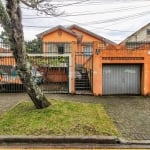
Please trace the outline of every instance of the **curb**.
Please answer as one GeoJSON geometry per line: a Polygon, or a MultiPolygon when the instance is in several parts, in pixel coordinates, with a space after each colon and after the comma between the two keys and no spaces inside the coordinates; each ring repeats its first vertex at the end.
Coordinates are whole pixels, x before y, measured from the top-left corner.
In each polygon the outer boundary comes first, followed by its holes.
{"type": "Polygon", "coordinates": [[[149,145],[150,147],[150,140],[126,140],[122,138],[118,138],[118,139],[120,142],[120,144],[129,145],[149,145]]]}
{"type": "Polygon", "coordinates": [[[150,140],[131,140],[133,141],[128,141],[127,144],[141,145],[150,145],[150,140]]]}
{"type": "Polygon", "coordinates": [[[69,147],[76,148],[119,148],[140,148],[144,149],[143,148],[147,149],[150,148],[150,140],[135,140],[129,141],[122,138],[118,138],[113,136],[85,136],[81,137],[77,136],[0,136],[0,148],[2,147],[6,147],[6,148],[15,146],[13,147],[21,146],[26,148],[29,147],[43,147],[48,148],[46,147],[53,148],[71,148],[69,147]]]}
{"type": "Polygon", "coordinates": [[[30,144],[34,144],[38,143],[45,144],[89,144],[120,144],[120,140],[116,137],[110,136],[92,136],[88,137],[88,136],[81,137],[65,136],[53,136],[55,137],[47,136],[0,136],[0,144],[17,144],[15,143],[23,144],[25,143],[30,144]]]}

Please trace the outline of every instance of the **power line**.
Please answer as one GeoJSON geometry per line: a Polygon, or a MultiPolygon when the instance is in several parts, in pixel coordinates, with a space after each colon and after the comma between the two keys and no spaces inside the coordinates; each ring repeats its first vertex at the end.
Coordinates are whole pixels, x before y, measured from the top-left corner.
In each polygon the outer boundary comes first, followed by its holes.
{"type": "Polygon", "coordinates": [[[129,30],[131,31],[127,30],[129,31],[125,30],[117,30],[113,29],[101,28],[96,28],[95,26],[95,29],[99,29],[111,31],[118,32],[135,32],[133,31],[129,30]]]}
{"type": "MultiPolygon", "coordinates": [[[[95,30],[100,29],[103,30],[108,30],[116,32],[133,32],[135,31],[122,30],[118,30],[108,29],[105,27],[109,27],[113,25],[114,25],[118,24],[116,22],[114,23],[113,23],[110,25],[105,26],[101,27],[97,27],[90,25],[86,25],[87,26],[94,28],[94,29],[91,30],[95,30]]],[[[67,19],[67,21],[77,24],[82,25],[84,26],[85,24],[80,23],[78,22],[72,21],[67,19]]],[[[138,17],[142,17],[143,15],[144,14],[141,15],[133,16],[132,19],[137,19],[138,17]]],[[[127,18],[124,18],[124,20],[120,22],[119,20],[118,25],[119,24],[128,20],[129,20],[128,16],[127,18]]],[[[149,15],[149,13],[148,13],[144,15],[149,15]]],[[[99,25],[99,23],[97,24],[98,25],[99,25]]],[[[65,18],[65,20],[66,20],[66,19],[65,18]]],[[[94,24],[93,23],[93,25],[94,25],[94,24]]],[[[96,25],[96,24],[95,24],[95,25],[96,25]]]]}
{"type": "MultiPolygon", "coordinates": [[[[95,29],[99,29],[112,31],[117,32],[115,31],[120,32],[135,32],[133,31],[129,30],[131,31],[123,30],[117,30],[104,28],[102,27],[103,28],[98,28],[94,27],[95,29]]],[[[24,25],[24,27],[35,28],[50,28],[50,26],[38,26],[28,25],[24,25]]],[[[75,22],[75,23],[80,24],[79,22],[75,22]]],[[[93,27],[93,26],[88,25],[88,26],[93,27]]]]}
{"type": "MultiPolygon", "coordinates": [[[[143,14],[146,15],[150,13],[150,11],[146,11],[148,12],[144,12],[134,15],[136,14],[124,17],[116,18],[114,19],[116,20],[110,19],[112,20],[107,20],[97,23],[99,22],[95,22],[96,23],[94,24],[94,22],[92,24],[94,25],[99,24],[99,23],[103,23],[107,22],[107,23],[111,21],[112,22],[114,22],[125,19],[126,20],[130,18],[133,18],[134,19],[138,17],[141,17],[143,14]]],[[[75,21],[67,20],[69,19],[64,19],[64,20],[78,24],[85,25],[92,27],[94,27],[89,25],[92,23],[90,22],[90,24],[86,23],[83,24],[75,21]]],[[[29,27],[44,28],[49,28],[49,26],[35,26],[31,25],[33,26],[29,25],[25,25],[24,27],[29,27]]],[[[102,29],[107,30],[116,31],[123,32],[120,30],[114,30],[102,28],[102,29]]],[[[133,32],[131,31],[122,31],[125,32],[133,32]]]]}
{"type": "MultiPolygon", "coordinates": [[[[80,0],[80,1],[72,3],[64,4],[59,4],[53,3],[50,5],[54,8],[56,8],[68,6],[76,5],[87,2],[87,1],[91,1],[89,0],[80,0]]],[[[34,9],[35,8],[30,9],[29,7],[23,7],[23,6],[20,8],[32,10],[36,10],[36,8],[34,9]]]]}
{"type": "Polygon", "coordinates": [[[63,19],[63,20],[75,23],[77,24],[88,25],[88,26],[92,24],[93,25],[99,24],[102,23],[100,24],[105,23],[114,22],[122,20],[124,20],[128,19],[133,18],[133,19],[141,16],[146,15],[150,13],[150,11],[146,11],[136,14],[134,14],[130,15],[117,18],[114,18],[106,20],[101,20],[89,22],[83,23],[81,23],[67,19],[63,19]]]}
{"type": "MultiPolygon", "coordinates": [[[[112,10],[102,11],[98,12],[84,13],[79,13],[65,14],[63,16],[63,14],[58,17],[76,16],[83,16],[90,15],[101,14],[112,13],[118,11],[116,12],[121,11],[123,11],[132,9],[136,9],[141,8],[150,7],[149,5],[144,5],[144,6],[130,7],[117,8],[112,10]]],[[[48,17],[47,16],[45,17],[36,16],[34,17],[25,17],[22,19],[40,19],[38,18],[42,19],[45,19],[52,18],[52,16],[48,17]]]]}
{"type": "Polygon", "coordinates": [[[113,23],[111,22],[117,22],[121,20],[123,20],[127,19],[125,20],[129,19],[134,18],[132,19],[145,15],[149,15],[150,13],[150,11],[146,11],[139,13],[130,15],[117,18],[114,18],[106,20],[102,20],[87,22],[81,23],[74,21],[73,21],[69,19],[65,19],[67,18],[63,19],[63,20],[74,23],[88,26],[91,25],[98,25],[96,24],[100,25],[99,24],[111,23],[109,22],[113,23]]]}
{"type": "Polygon", "coordinates": [[[88,22],[84,23],[87,25],[88,24],[95,24],[99,23],[97,24],[102,23],[100,24],[104,23],[115,22],[120,20],[124,20],[125,18],[130,19],[128,18],[133,18],[137,16],[141,16],[142,14],[142,16],[148,14],[146,13],[150,14],[150,11],[145,11],[140,13],[139,13],[126,16],[114,18],[106,20],[101,20],[88,22]]]}
{"type": "MultiPolygon", "coordinates": [[[[83,1],[74,2],[76,3],[71,3],[67,4],[57,5],[56,8],[68,6],[76,5],[90,1],[91,0],[81,0],[83,1]]],[[[55,8],[55,7],[54,6],[54,8],[55,8]]]]}
{"type": "MultiPolygon", "coordinates": [[[[127,20],[132,18],[133,19],[140,17],[144,15],[148,15],[150,12],[150,11],[143,11],[145,12],[141,12],[139,13],[126,16],[113,18],[105,20],[98,20],[89,22],[81,23],[67,19],[62,19],[66,21],[75,23],[81,25],[85,25],[91,27],[92,27],[92,25],[98,25],[104,23],[104,24],[107,23],[118,22],[122,20],[123,20],[123,22],[127,20]]],[[[115,10],[115,9],[107,11],[95,12],[88,13],[76,14],[70,14],[70,16],[74,16],[87,15],[101,13],[110,13],[114,11],[120,11],[118,12],[125,10],[140,8],[144,8],[143,7],[145,8],[150,6],[148,5],[143,5],[145,6],[129,7],[125,7],[119,8],[115,10]]],[[[95,29],[100,29],[112,31],[117,32],[135,32],[133,31],[128,31],[116,30],[108,29],[104,27],[100,28],[99,27],[97,28],[93,26],[95,29]]],[[[24,27],[33,28],[48,28],[51,26],[36,26],[28,25],[24,25],[24,27]]],[[[23,18],[26,19],[32,19],[36,18],[34,19],[47,18],[52,18],[50,17],[31,17],[33,18],[29,17],[31,18],[23,18]]],[[[59,17],[64,17],[69,16],[69,14],[65,16],[61,16],[59,17]]]]}
{"type": "MultiPolygon", "coordinates": [[[[50,26],[37,26],[27,25],[23,25],[23,27],[32,28],[50,28],[50,26]]],[[[121,32],[135,32],[133,31],[129,30],[131,31],[123,30],[116,30],[112,29],[100,28],[95,28],[98,29],[107,30],[111,31],[115,31],[116,33],[116,31],[121,32]]]]}
{"type": "MultiPolygon", "coordinates": [[[[116,22],[108,25],[106,27],[106,25],[101,28],[105,28],[118,24],[125,22],[128,20],[129,20],[129,18],[125,18],[123,21],[119,21],[117,24],[116,22]]],[[[139,17],[143,17],[141,14],[140,16],[136,16],[133,18],[131,19],[137,19],[139,17]]],[[[148,13],[143,16],[145,17],[147,15],[149,15],[149,13],[148,13]]]]}

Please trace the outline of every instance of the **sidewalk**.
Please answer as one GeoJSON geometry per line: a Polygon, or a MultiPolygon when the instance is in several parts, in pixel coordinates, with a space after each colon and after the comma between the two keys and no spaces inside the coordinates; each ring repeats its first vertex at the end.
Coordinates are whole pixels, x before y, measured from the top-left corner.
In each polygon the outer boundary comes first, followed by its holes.
{"type": "Polygon", "coordinates": [[[29,98],[27,94],[23,93],[0,93],[0,114],[6,111],[7,111],[19,103],[26,100],[29,100],[29,98]]]}
{"type": "Polygon", "coordinates": [[[59,136],[55,137],[43,136],[1,136],[0,139],[0,150],[3,148],[4,149],[13,149],[11,148],[18,149],[105,149],[109,148],[108,149],[114,148],[112,149],[127,149],[125,148],[139,149],[143,148],[144,149],[150,148],[150,141],[143,141],[140,143],[139,143],[136,141],[127,141],[110,136],[101,136],[81,137],[67,137],[59,136]]]}

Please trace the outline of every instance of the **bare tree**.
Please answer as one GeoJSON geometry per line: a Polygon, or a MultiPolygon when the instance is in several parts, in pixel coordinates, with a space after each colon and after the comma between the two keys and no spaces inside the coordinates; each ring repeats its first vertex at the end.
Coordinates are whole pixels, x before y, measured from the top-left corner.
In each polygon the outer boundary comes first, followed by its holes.
{"type": "Polygon", "coordinates": [[[60,6],[58,5],[56,5],[49,3],[53,1],[51,0],[20,0],[23,4],[27,6],[32,8],[32,9],[36,10],[41,13],[48,15],[58,16],[58,15],[62,14],[62,12],[60,13],[56,12],[57,9],[56,8],[60,6]]]}
{"type": "Polygon", "coordinates": [[[27,92],[34,104],[37,109],[48,107],[50,103],[44,95],[41,90],[36,84],[33,79],[31,73],[30,69],[31,67],[29,62],[28,62],[26,50],[24,41],[24,37],[22,23],[22,17],[20,5],[21,2],[29,7],[31,7],[46,14],[53,15],[55,14],[55,7],[45,0],[5,0],[6,4],[6,5],[2,3],[2,0],[0,0],[0,22],[4,29],[8,34],[11,48],[12,51],[13,49],[13,55],[15,59],[19,75],[21,80],[25,87],[27,92]]]}

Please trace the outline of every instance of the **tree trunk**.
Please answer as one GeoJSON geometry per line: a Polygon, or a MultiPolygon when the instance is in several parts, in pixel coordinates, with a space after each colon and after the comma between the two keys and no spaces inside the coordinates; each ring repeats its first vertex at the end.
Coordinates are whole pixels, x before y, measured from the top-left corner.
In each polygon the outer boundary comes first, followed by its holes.
{"type": "MultiPolygon", "coordinates": [[[[7,23],[7,27],[5,23],[6,22],[2,23],[5,29],[8,33],[11,46],[11,50],[13,50],[13,55],[14,55],[17,67],[18,73],[23,84],[27,92],[34,104],[37,109],[48,107],[50,104],[47,99],[42,92],[38,85],[35,83],[30,70],[31,66],[28,60],[26,51],[25,47],[23,29],[21,22],[22,22],[20,6],[19,0],[7,0],[7,10],[6,15],[7,15],[8,12],[8,17],[10,18],[10,24],[7,23]],[[11,25],[11,29],[10,27],[9,25],[11,25]]],[[[2,22],[2,19],[1,20],[2,22]]]]}

